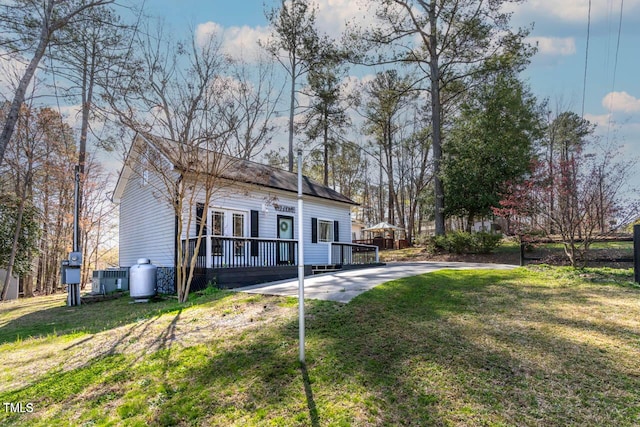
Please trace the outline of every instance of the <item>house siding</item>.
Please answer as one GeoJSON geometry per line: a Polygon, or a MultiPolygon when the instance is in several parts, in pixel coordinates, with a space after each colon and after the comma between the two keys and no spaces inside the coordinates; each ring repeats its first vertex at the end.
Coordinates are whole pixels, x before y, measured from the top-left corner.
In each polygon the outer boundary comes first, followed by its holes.
{"type": "Polygon", "coordinates": [[[147,185],[143,185],[141,174],[133,172],[128,180],[120,201],[119,248],[119,266],[124,267],[129,267],[136,264],[139,258],[149,258],[154,265],[169,267],[174,265],[174,238],[175,216],[167,198],[163,192],[160,177],[149,172],[147,185]]]}
{"type": "MultiPolygon", "coordinates": [[[[288,192],[245,185],[238,185],[219,191],[210,201],[209,206],[214,209],[218,208],[246,212],[246,226],[245,235],[250,236],[250,214],[251,210],[258,211],[259,229],[259,238],[272,239],[277,238],[277,217],[283,215],[293,217],[294,227],[294,238],[297,239],[299,229],[297,196],[288,192]],[[294,213],[277,211],[273,205],[277,205],[296,208],[294,213]],[[267,209],[267,213],[262,210],[263,204],[267,209]]],[[[311,228],[312,218],[326,219],[339,222],[339,242],[351,242],[351,226],[350,205],[305,195],[303,208],[304,216],[304,236],[305,264],[328,264],[329,243],[322,242],[312,243],[311,234],[311,228]]],[[[197,231],[195,223],[196,207],[193,207],[190,236],[195,236],[197,231]]],[[[204,202],[204,197],[200,194],[195,199],[199,202],[204,202]]],[[[186,238],[186,221],[183,234],[182,238],[186,238]]]]}

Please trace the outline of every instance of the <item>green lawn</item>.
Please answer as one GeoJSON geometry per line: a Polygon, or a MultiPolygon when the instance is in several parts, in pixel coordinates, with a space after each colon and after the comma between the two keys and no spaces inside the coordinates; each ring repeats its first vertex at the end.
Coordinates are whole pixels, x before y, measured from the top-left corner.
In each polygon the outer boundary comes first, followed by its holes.
{"type": "Polygon", "coordinates": [[[275,426],[464,425],[562,425],[627,426],[640,425],[640,289],[631,283],[631,271],[591,269],[578,271],[544,267],[506,271],[443,271],[384,284],[345,304],[307,301],[307,369],[297,363],[297,309],[295,299],[220,292],[192,299],[189,307],[182,308],[174,300],[136,306],[123,299],[79,307],[64,307],[63,297],[45,297],[0,305],[0,401],[34,405],[32,413],[13,414],[0,411],[0,425],[61,425],[271,425],[275,426]]]}

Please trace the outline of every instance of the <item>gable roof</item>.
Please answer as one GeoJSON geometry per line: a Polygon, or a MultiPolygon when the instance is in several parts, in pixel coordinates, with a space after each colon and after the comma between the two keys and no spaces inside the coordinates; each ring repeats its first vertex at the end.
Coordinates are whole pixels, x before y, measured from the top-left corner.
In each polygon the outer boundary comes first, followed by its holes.
{"type": "MultiPolygon", "coordinates": [[[[213,155],[222,159],[219,163],[232,165],[231,167],[221,168],[220,177],[231,181],[244,183],[296,193],[298,189],[298,179],[297,174],[270,166],[247,160],[236,158],[202,148],[198,148],[198,158],[211,158],[213,155]]],[[[198,169],[198,165],[183,165],[179,160],[175,142],[166,139],[150,136],[143,136],[139,134],[135,137],[124,165],[120,172],[113,196],[113,201],[118,203],[132,172],[132,164],[137,156],[137,152],[132,148],[138,141],[146,143],[154,148],[177,169],[185,171],[198,169]]],[[[342,194],[303,175],[302,180],[302,194],[352,205],[358,204],[342,194]]]]}

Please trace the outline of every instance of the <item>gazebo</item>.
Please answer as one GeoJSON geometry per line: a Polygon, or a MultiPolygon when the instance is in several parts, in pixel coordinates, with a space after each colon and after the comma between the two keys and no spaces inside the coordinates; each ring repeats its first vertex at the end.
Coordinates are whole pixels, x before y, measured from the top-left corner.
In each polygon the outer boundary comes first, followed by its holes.
{"type": "Polygon", "coordinates": [[[371,233],[380,233],[383,235],[374,237],[368,241],[368,244],[372,244],[376,246],[380,249],[392,249],[396,248],[401,249],[407,246],[407,241],[402,239],[395,239],[395,232],[406,232],[404,228],[393,225],[383,221],[370,227],[364,229],[361,231],[367,231],[371,233]],[[392,238],[386,238],[383,233],[391,233],[392,238]],[[399,244],[395,245],[396,240],[399,244]]]}

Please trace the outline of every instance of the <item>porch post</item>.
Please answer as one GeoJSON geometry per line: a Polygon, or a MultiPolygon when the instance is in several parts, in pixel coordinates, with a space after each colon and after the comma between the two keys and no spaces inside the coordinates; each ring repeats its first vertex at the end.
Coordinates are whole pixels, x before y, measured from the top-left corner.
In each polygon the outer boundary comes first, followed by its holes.
{"type": "Polygon", "coordinates": [[[202,237],[205,239],[206,253],[206,258],[205,267],[208,268],[212,268],[212,247],[211,236],[208,234],[202,237]]]}

